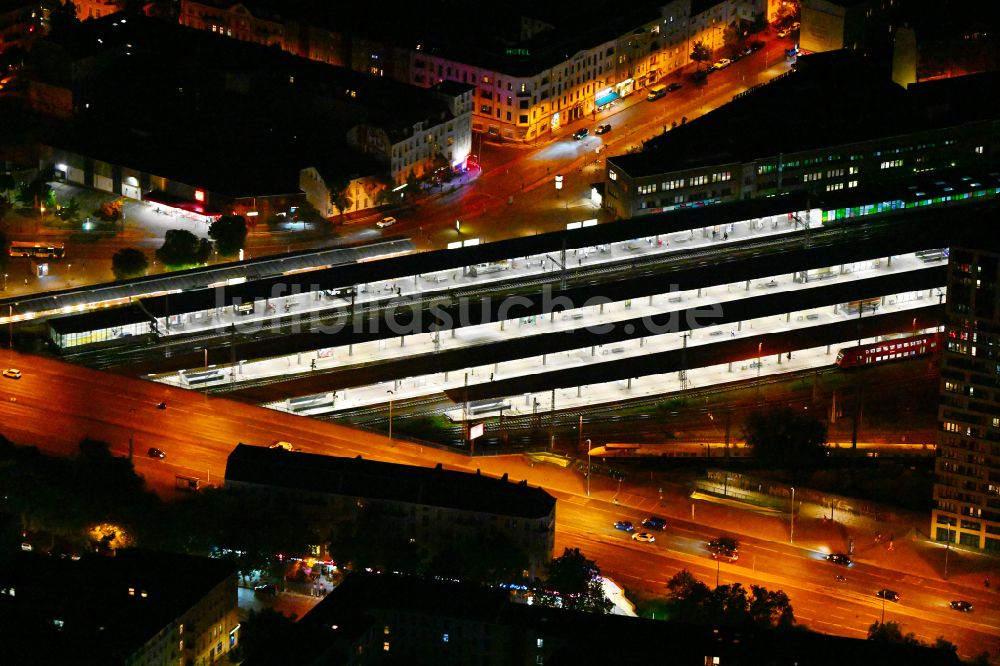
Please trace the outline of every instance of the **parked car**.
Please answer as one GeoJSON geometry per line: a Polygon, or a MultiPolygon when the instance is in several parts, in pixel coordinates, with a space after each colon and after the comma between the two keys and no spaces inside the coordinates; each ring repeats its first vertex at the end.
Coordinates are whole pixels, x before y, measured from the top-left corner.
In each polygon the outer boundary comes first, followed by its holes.
{"type": "Polygon", "coordinates": [[[720,70],[725,68],[731,65],[732,61],[726,58],[723,58],[712,65],[711,70],[720,70]]]}
{"type": "Polygon", "coordinates": [[[651,534],[647,532],[639,532],[632,535],[633,540],[646,543],[650,543],[655,542],[655,537],[651,534]]]}
{"type": "Polygon", "coordinates": [[[648,529],[665,530],[666,526],[666,520],[660,517],[654,517],[649,517],[642,521],[642,526],[648,529]]]}
{"type": "Polygon", "coordinates": [[[17,380],[21,378],[22,374],[20,370],[15,368],[8,368],[3,371],[2,374],[4,377],[17,380]]]}
{"type": "Polygon", "coordinates": [[[973,609],[973,605],[971,602],[963,600],[950,601],[949,606],[953,609],[962,612],[971,612],[973,609]]]}
{"type": "Polygon", "coordinates": [[[254,591],[255,595],[262,596],[275,596],[277,592],[276,586],[272,584],[268,584],[264,585],[259,585],[254,587],[254,591]]]}
{"type": "Polygon", "coordinates": [[[672,82],[674,83],[669,84],[666,89],[669,92],[674,92],[682,88],[682,84],[677,82],[672,82]]]}
{"type": "Polygon", "coordinates": [[[286,441],[276,441],[270,445],[269,448],[274,449],[279,449],[287,451],[293,451],[293,447],[291,443],[286,441]]]}
{"type": "Polygon", "coordinates": [[[614,524],[615,529],[628,532],[633,532],[634,528],[633,524],[629,521],[616,521],[614,524]]]}
{"type": "Polygon", "coordinates": [[[375,224],[379,228],[383,228],[391,226],[397,222],[396,218],[392,217],[385,217],[375,224]]]}
{"type": "Polygon", "coordinates": [[[901,596],[896,592],[890,589],[880,589],[876,594],[877,597],[882,598],[886,600],[894,602],[898,602],[901,596]]]}
{"type": "Polygon", "coordinates": [[[754,41],[749,43],[748,47],[752,53],[760,50],[765,47],[765,43],[761,41],[754,41]]]}
{"type": "Polygon", "coordinates": [[[164,451],[154,447],[150,447],[147,452],[147,455],[152,458],[161,459],[165,458],[166,455],[164,451]]]}
{"type": "Polygon", "coordinates": [[[734,562],[739,559],[738,546],[738,541],[730,537],[719,537],[708,542],[708,548],[713,559],[720,559],[734,562]]]}
{"type": "Polygon", "coordinates": [[[603,124],[598,126],[595,130],[595,135],[601,135],[611,131],[612,127],[610,124],[603,124]]]}
{"type": "Polygon", "coordinates": [[[846,566],[851,566],[852,564],[851,558],[844,554],[836,553],[827,555],[825,559],[830,562],[841,565],[846,566]]]}
{"type": "Polygon", "coordinates": [[[581,128],[572,134],[572,137],[577,140],[581,140],[589,135],[589,130],[586,128],[581,128]]]}
{"type": "Polygon", "coordinates": [[[790,29],[781,29],[777,34],[777,38],[784,38],[788,37],[790,33],[790,29]]]}

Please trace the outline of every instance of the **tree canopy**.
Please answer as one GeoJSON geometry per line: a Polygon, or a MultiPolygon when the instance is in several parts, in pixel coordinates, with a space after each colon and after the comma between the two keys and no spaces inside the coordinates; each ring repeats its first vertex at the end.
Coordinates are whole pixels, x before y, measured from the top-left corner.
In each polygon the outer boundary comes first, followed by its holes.
{"type": "Polygon", "coordinates": [[[221,256],[236,256],[245,246],[248,231],[245,217],[237,215],[225,215],[220,217],[210,225],[208,232],[209,237],[214,240],[216,249],[221,256]]]}
{"type": "Polygon", "coordinates": [[[688,570],[682,570],[673,576],[667,583],[669,610],[675,619],[696,624],[721,624],[732,625],[751,624],[763,627],[787,628],[795,624],[794,614],[787,595],[782,591],[772,591],[760,586],[752,585],[749,591],[740,584],[722,585],[712,589],[697,579],[688,570]]]}
{"type": "Polygon", "coordinates": [[[827,436],[827,426],[809,412],[785,406],[779,406],[767,410],[750,412],[743,426],[743,435],[747,445],[752,448],[755,456],[763,462],[794,468],[813,463],[824,455],[827,436]]]}
{"type": "Polygon", "coordinates": [[[329,197],[331,205],[336,209],[342,218],[348,209],[353,205],[353,201],[349,194],[351,181],[345,178],[331,183],[329,190],[329,197]]]}
{"type": "Polygon", "coordinates": [[[552,560],[548,566],[547,575],[543,583],[545,590],[558,593],[558,597],[542,594],[538,596],[538,604],[553,606],[559,603],[555,600],[560,598],[562,607],[567,609],[601,613],[607,613],[613,605],[603,592],[601,571],[595,562],[585,557],[578,548],[565,548],[563,555],[552,560]]]}
{"type": "Polygon", "coordinates": [[[699,64],[711,60],[712,56],[712,53],[708,46],[699,40],[693,44],[692,51],[689,58],[699,64]]]}
{"type": "Polygon", "coordinates": [[[140,250],[133,248],[123,248],[115,252],[112,258],[112,272],[117,280],[121,280],[145,275],[149,265],[146,255],[140,250]]]}
{"type": "Polygon", "coordinates": [[[156,251],[156,258],[168,267],[180,267],[206,263],[212,249],[211,242],[207,239],[202,239],[187,230],[173,229],[166,232],[163,246],[156,251]]]}

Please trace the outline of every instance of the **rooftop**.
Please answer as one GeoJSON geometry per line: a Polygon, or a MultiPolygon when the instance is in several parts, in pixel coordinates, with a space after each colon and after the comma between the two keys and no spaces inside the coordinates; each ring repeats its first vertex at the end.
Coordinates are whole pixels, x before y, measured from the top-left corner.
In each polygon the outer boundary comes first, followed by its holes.
{"type": "Polygon", "coordinates": [[[611,157],[607,161],[634,178],[723,164],[745,163],[776,156],[906,134],[929,129],[951,126],[1000,115],[1000,104],[983,99],[979,91],[1000,85],[1000,73],[987,73],[915,85],[906,90],[850,54],[839,52],[800,57],[801,68],[757,89],[697,119],[646,142],[642,152],[611,157]],[[753,128],[753,131],[733,131],[733,128],[753,128]]]}
{"type": "Polygon", "coordinates": [[[33,553],[19,553],[0,573],[0,588],[16,590],[16,595],[0,594],[0,615],[15,625],[5,622],[5,654],[17,664],[20,647],[32,650],[32,663],[58,663],[46,657],[72,655],[72,663],[121,663],[220,584],[230,578],[235,580],[236,566],[230,561],[136,549],[119,550],[114,558],[87,554],[77,561],[33,553]],[[15,639],[17,635],[26,638],[22,646],[15,639]]]}
{"type": "Polygon", "coordinates": [[[352,458],[326,456],[239,444],[228,458],[225,476],[226,482],[236,482],[364,498],[421,504],[475,512],[514,516],[531,519],[547,517],[554,509],[556,500],[543,489],[509,481],[476,474],[445,470],[439,465],[434,468],[411,466],[352,458]]]}

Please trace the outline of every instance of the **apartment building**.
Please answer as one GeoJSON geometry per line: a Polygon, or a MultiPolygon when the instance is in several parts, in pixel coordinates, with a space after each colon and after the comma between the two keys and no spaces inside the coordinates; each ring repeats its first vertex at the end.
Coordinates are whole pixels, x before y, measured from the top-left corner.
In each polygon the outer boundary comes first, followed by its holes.
{"type": "Polygon", "coordinates": [[[428,88],[448,81],[475,86],[472,129],[508,141],[534,141],[599,111],[689,64],[692,44],[700,40],[714,50],[722,47],[726,27],[754,19],[768,12],[768,0],[645,0],[608,9],[607,4],[589,0],[558,0],[515,11],[499,11],[486,23],[470,9],[456,4],[429,18],[424,8],[408,3],[391,3],[337,13],[283,5],[275,0],[239,4],[224,0],[181,0],[180,21],[183,25],[261,44],[274,45],[301,56],[428,88]],[[387,13],[395,19],[388,23],[381,18],[387,13]]]}
{"type": "Polygon", "coordinates": [[[1000,290],[1000,245],[992,229],[984,227],[950,250],[948,273],[948,295],[946,309],[946,345],[942,354],[938,447],[933,497],[935,505],[931,519],[931,532],[935,539],[1000,553],[1000,290]]]}
{"type": "Polygon", "coordinates": [[[725,106],[646,142],[641,152],[610,157],[607,162],[603,205],[621,219],[687,207],[801,191],[822,194],[886,182],[918,173],[963,166],[978,168],[997,160],[1000,107],[983,101],[978,91],[1000,82],[998,76],[992,73],[919,84],[904,90],[877,68],[867,66],[854,55],[842,51],[800,58],[800,68],[765,86],[745,92],[725,106]]]}
{"type": "Polygon", "coordinates": [[[190,664],[198,666],[225,661],[229,652],[239,644],[240,634],[237,599],[237,577],[235,564],[229,561],[137,549],[120,550],[112,557],[89,555],[74,560],[35,553],[20,553],[0,571],[0,614],[4,619],[4,654],[8,663],[130,664],[190,664]]]}
{"type": "Polygon", "coordinates": [[[435,468],[418,467],[366,460],[285,451],[239,444],[227,460],[225,483],[227,487],[258,493],[270,493],[293,498],[303,507],[323,541],[335,543],[344,524],[378,516],[380,529],[410,539],[420,552],[427,553],[444,544],[471,539],[485,540],[495,536],[507,537],[520,547],[528,557],[530,576],[539,575],[551,556],[553,550],[556,500],[543,489],[509,481],[506,474],[501,479],[435,468]]]}

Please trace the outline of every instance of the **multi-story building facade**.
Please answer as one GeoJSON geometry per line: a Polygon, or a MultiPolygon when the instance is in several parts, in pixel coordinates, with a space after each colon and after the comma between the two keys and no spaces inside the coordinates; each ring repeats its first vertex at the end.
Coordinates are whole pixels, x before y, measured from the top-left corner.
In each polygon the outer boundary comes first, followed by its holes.
{"type": "Polygon", "coordinates": [[[417,467],[351,458],[344,458],[302,453],[290,455],[280,450],[241,444],[228,457],[225,480],[227,487],[259,493],[270,493],[293,498],[308,510],[308,516],[323,542],[335,542],[343,525],[356,523],[368,514],[378,516],[380,529],[410,539],[420,552],[427,553],[444,544],[472,539],[482,540],[498,536],[510,539],[527,554],[530,576],[539,575],[554,549],[555,499],[542,489],[508,481],[506,473],[501,479],[434,468],[417,467]]]}
{"type": "Polygon", "coordinates": [[[822,193],[884,182],[916,173],[960,165],[973,167],[993,163],[999,151],[997,110],[974,101],[982,85],[995,85],[995,74],[918,85],[906,91],[875,70],[870,72],[848,55],[841,53],[805,57],[802,69],[759,89],[749,91],[730,104],[646,142],[642,152],[608,158],[603,205],[621,219],[673,209],[799,191],[822,193]],[[811,110],[809,114],[783,113],[788,101],[811,110]],[[870,108],[862,121],[854,112],[863,105],[870,108]],[[743,127],[761,128],[750,135],[733,129],[743,127]],[[841,94],[830,96],[828,90],[838,90],[841,94]],[[878,100],[878,108],[871,108],[872,100],[878,100]]]}
{"type": "Polygon", "coordinates": [[[112,557],[88,555],[76,561],[23,552],[0,572],[0,613],[5,619],[5,656],[12,663],[187,664],[200,666],[220,662],[240,643],[236,567],[231,561],[133,549],[119,551],[112,557]]]}
{"type": "Polygon", "coordinates": [[[492,28],[457,45],[445,28],[373,33],[363,25],[339,28],[316,27],[338,23],[336,17],[299,14],[274,2],[255,3],[252,10],[244,3],[233,3],[229,0],[181,0],[180,22],[184,25],[258,43],[278,46],[291,53],[428,88],[448,81],[476,86],[473,101],[473,129],[507,140],[534,141],[570,123],[594,115],[599,110],[689,64],[692,45],[699,40],[714,50],[722,47],[726,27],[767,13],[768,0],[649,0],[612,13],[599,8],[600,16],[585,15],[586,9],[565,11],[540,5],[531,11],[542,18],[520,17],[519,32],[499,42],[492,28]]]}
{"type": "Polygon", "coordinates": [[[951,249],[949,258],[946,339],[942,357],[938,447],[931,532],[935,539],[1000,553],[1000,290],[1000,246],[990,228],[983,228],[977,236],[951,249]]]}

